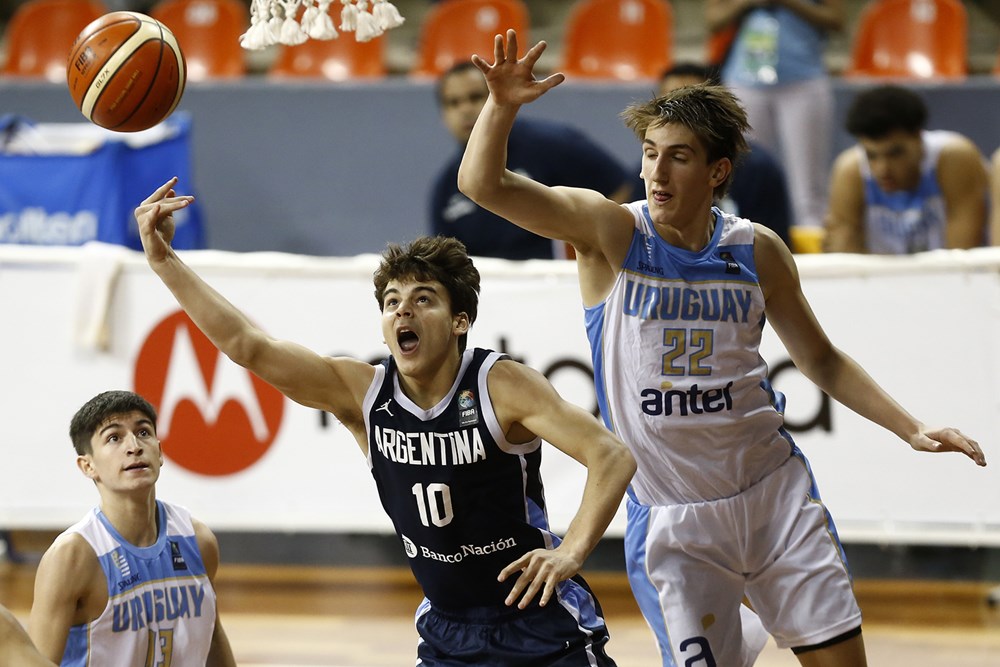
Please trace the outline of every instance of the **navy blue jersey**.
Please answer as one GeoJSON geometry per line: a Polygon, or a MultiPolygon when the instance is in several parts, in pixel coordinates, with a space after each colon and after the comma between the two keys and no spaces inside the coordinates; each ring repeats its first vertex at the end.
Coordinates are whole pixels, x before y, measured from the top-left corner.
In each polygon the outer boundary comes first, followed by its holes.
{"type": "Polygon", "coordinates": [[[501,584],[496,577],[504,567],[530,550],[555,547],[560,540],[549,531],[540,476],[541,439],[522,444],[508,443],[499,425],[487,389],[487,375],[495,362],[506,357],[490,350],[477,349],[464,352],[457,378],[449,394],[437,405],[425,411],[414,403],[400,390],[392,357],[378,367],[364,404],[369,452],[368,460],[384,509],[390,517],[408,555],[412,571],[429,601],[437,607],[448,609],[502,605],[513,584],[513,578],[501,584]]]}

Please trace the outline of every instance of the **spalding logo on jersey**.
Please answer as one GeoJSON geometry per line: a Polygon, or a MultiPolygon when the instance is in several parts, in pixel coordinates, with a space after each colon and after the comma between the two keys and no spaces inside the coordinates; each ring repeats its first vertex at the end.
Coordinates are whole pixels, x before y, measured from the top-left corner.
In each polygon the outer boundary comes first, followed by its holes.
{"type": "Polygon", "coordinates": [[[471,426],[478,424],[479,420],[478,412],[474,395],[471,390],[464,390],[458,395],[459,417],[459,427],[471,426]]]}

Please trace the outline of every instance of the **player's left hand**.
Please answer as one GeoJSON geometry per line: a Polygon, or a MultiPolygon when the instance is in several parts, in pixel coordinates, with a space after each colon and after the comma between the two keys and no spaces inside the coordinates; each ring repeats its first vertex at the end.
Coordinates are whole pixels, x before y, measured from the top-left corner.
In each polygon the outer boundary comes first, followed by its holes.
{"type": "Polygon", "coordinates": [[[494,48],[494,64],[490,65],[478,55],[472,55],[472,62],[484,75],[494,102],[500,106],[525,104],[533,101],[566,79],[563,74],[557,73],[540,80],[534,79],[533,68],[547,45],[544,41],[538,42],[526,52],[522,58],[518,58],[518,47],[516,33],[512,28],[506,32],[506,45],[503,35],[496,34],[494,48]]]}
{"type": "Polygon", "coordinates": [[[503,569],[498,577],[498,581],[502,582],[512,575],[520,573],[505,601],[509,607],[517,602],[518,608],[525,609],[540,591],[539,605],[544,607],[554,594],[559,583],[577,574],[582,564],[574,557],[557,549],[536,549],[527,553],[503,569]]]}
{"type": "Polygon", "coordinates": [[[923,429],[910,438],[910,446],[917,451],[938,452],[959,452],[964,454],[974,461],[978,466],[986,466],[985,455],[977,442],[961,433],[958,429],[949,427],[938,429],[923,429]]]}

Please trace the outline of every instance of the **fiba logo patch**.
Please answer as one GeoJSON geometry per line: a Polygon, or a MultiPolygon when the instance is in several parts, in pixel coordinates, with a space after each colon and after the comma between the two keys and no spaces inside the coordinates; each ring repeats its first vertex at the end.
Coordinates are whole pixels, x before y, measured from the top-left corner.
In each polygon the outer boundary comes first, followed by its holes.
{"type": "Polygon", "coordinates": [[[401,540],[402,540],[405,552],[408,557],[413,558],[417,556],[418,550],[416,546],[409,538],[404,535],[400,534],[401,540]]]}
{"type": "Polygon", "coordinates": [[[177,311],[156,324],[142,343],[135,362],[134,390],[149,400],[159,411],[157,429],[164,456],[186,469],[199,474],[218,476],[233,474],[249,467],[262,458],[274,441],[280,429],[284,412],[284,397],[279,391],[223,355],[182,311],[177,311]]]}
{"type": "Polygon", "coordinates": [[[478,424],[479,420],[474,393],[470,390],[463,390],[458,396],[457,400],[459,409],[459,426],[464,427],[478,424]]]}

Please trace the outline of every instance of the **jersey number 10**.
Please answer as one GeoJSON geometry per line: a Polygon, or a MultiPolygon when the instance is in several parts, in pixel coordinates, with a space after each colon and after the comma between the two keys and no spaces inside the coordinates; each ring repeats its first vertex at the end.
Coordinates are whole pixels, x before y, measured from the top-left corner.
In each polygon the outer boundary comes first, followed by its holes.
{"type": "Polygon", "coordinates": [[[450,488],[447,484],[439,483],[427,484],[426,489],[422,483],[415,483],[411,490],[416,499],[419,514],[421,522],[425,527],[429,527],[432,522],[434,526],[441,527],[448,525],[455,518],[452,506],[450,488]]]}

